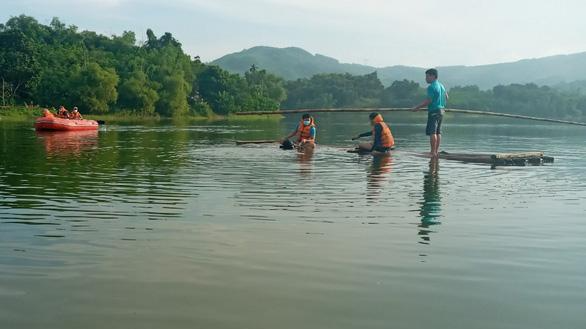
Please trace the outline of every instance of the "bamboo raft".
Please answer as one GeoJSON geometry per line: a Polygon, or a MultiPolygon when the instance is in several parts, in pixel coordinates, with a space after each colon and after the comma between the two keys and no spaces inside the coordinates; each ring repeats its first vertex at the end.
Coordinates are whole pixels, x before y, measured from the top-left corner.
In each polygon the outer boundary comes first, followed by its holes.
{"type": "Polygon", "coordinates": [[[438,155],[440,159],[452,160],[473,163],[480,163],[489,164],[493,166],[516,166],[537,165],[541,165],[545,163],[554,163],[554,157],[545,156],[543,152],[527,152],[505,153],[485,154],[463,153],[454,153],[442,152],[438,155]]]}
{"type": "Polygon", "coordinates": [[[265,144],[280,143],[280,141],[276,140],[237,140],[235,141],[236,145],[257,144],[265,144]]]}

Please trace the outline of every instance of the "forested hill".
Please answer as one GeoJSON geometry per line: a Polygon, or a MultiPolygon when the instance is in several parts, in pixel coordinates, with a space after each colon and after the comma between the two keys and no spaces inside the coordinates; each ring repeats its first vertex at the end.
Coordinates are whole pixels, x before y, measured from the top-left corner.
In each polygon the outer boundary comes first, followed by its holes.
{"type": "Polygon", "coordinates": [[[235,53],[224,56],[211,62],[233,73],[243,74],[253,65],[263,68],[270,72],[287,80],[295,80],[301,78],[308,78],[314,75],[322,73],[349,73],[355,75],[361,75],[374,72],[377,68],[356,64],[349,64],[341,63],[336,59],[318,54],[314,55],[300,48],[295,47],[281,48],[258,46],[235,53]]]}
{"type": "MultiPolygon", "coordinates": [[[[425,68],[402,66],[392,66],[380,68],[355,64],[344,64],[333,58],[320,55],[314,55],[300,48],[287,48],[256,47],[227,55],[212,62],[233,73],[241,74],[249,69],[253,64],[279,76],[287,80],[295,80],[299,78],[308,78],[319,73],[348,73],[357,75],[370,73],[376,70],[383,85],[389,85],[394,81],[406,79],[416,81],[423,81],[425,68]]],[[[442,81],[449,87],[455,86],[476,85],[482,89],[489,89],[497,85],[502,85],[514,83],[534,83],[540,85],[554,85],[583,79],[586,74],[586,52],[567,55],[562,55],[531,59],[527,59],[509,63],[473,66],[453,66],[439,67],[442,81]]]]}
{"type": "MultiPolygon", "coordinates": [[[[407,107],[415,105],[425,98],[422,68],[393,67],[391,73],[408,79],[395,81],[385,86],[381,77],[385,71],[357,65],[344,65],[326,57],[311,55],[300,49],[285,49],[288,54],[297,54],[297,58],[312,57],[315,65],[308,71],[302,71],[312,77],[284,81],[281,77],[270,73],[276,67],[253,62],[242,75],[229,72],[216,65],[206,64],[184,52],[181,44],[170,32],[158,36],[150,29],[146,31],[146,42],[138,42],[134,32],[125,32],[118,36],[104,36],[91,31],[80,31],[73,25],[67,26],[56,18],[47,26],[28,16],[17,16],[0,25],[0,104],[4,109],[16,105],[33,104],[45,107],[78,106],[82,113],[105,113],[118,112],[142,115],[169,116],[227,114],[244,111],[275,111],[282,108],[407,107]],[[339,72],[310,75],[317,67],[328,67],[339,72]]],[[[458,73],[457,68],[440,68],[440,77],[449,87],[449,106],[537,116],[576,119],[586,118],[586,88],[582,73],[574,82],[558,83],[554,87],[538,85],[534,83],[508,83],[516,74],[524,79],[552,83],[571,73],[586,71],[586,65],[578,65],[584,55],[578,55],[526,61],[510,64],[466,68],[477,77],[466,83],[471,74],[458,73]],[[476,85],[487,87],[489,77],[504,84],[490,88],[480,88],[476,85]],[[547,73],[552,71],[557,67],[557,79],[547,73]],[[454,80],[464,87],[454,86],[454,80]],[[542,79],[535,78],[539,73],[542,79]]],[[[302,66],[302,61],[295,61],[293,56],[288,60],[290,69],[302,66]]],[[[270,49],[263,50],[268,57],[270,49]]]]}
{"type": "Polygon", "coordinates": [[[128,112],[143,115],[177,116],[189,114],[209,115],[213,113],[224,115],[244,110],[278,110],[286,95],[282,79],[268,73],[264,70],[252,68],[243,76],[232,74],[214,65],[207,65],[185,53],[180,42],[167,32],[158,37],[149,28],[146,32],[147,41],[138,43],[134,32],[125,32],[119,36],[104,36],[91,31],[79,31],[76,26],[65,24],[55,17],[49,25],[40,24],[34,17],[23,15],[11,18],[4,24],[0,24],[0,104],[4,107],[14,105],[33,104],[45,107],[78,106],[82,113],[128,112]]]}

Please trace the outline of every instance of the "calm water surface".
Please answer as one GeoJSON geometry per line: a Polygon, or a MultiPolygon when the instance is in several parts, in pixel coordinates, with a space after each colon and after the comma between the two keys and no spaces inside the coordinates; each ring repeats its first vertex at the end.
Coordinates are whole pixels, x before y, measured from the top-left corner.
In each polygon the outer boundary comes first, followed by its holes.
{"type": "Polygon", "coordinates": [[[109,125],[97,133],[36,134],[29,124],[0,123],[0,328],[467,328],[586,328],[586,132],[584,128],[476,118],[448,117],[443,147],[445,151],[491,151],[543,150],[556,158],[555,164],[538,167],[505,167],[492,170],[487,166],[445,161],[433,163],[417,154],[428,149],[422,118],[405,115],[389,116],[400,149],[390,158],[375,158],[346,153],[352,135],[369,129],[363,115],[318,115],[320,148],[312,157],[280,150],[271,145],[235,147],[234,139],[263,139],[284,136],[295,124],[295,120],[197,124],[109,125]]]}

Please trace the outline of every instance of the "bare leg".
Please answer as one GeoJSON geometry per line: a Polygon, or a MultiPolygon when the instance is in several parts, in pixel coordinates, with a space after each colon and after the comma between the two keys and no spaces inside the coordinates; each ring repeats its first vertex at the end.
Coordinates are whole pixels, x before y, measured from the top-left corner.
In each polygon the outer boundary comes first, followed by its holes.
{"type": "Polygon", "coordinates": [[[436,156],[439,156],[439,152],[441,141],[441,134],[437,134],[436,141],[435,152],[436,156]]]}
{"type": "Polygon", "coordinates": [[[372,144],[367,142],[365,143],[360,143],[358,147],[360,150],[365,151],[370,151],[372,148],[372,144]]]}
{"type": "Polygon", "coordinates": [[[299,144],[298,149],[301,152],[310,152],[314,151],[315,147],[315,143],[306,141],[299,144]]]}
{"type": "Polygon", "coordinates": [[[435,156],[435,152],[436,136],[435,134],[431,134],[430,137],[430,156],[435,156]]]}

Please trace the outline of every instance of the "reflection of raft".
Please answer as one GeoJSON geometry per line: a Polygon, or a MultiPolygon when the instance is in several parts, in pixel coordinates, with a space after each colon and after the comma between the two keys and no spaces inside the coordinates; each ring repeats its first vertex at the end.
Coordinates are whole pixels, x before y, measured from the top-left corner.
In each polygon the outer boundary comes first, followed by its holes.
{"type": "Polygon", "coordinates": [[[473,163],[481,163],[490,164],[494,166],[524,166],[528,164],[535,165],[540,165],[544,163],[550,163],[554,162],[554,157],[545,156],[543,152],[525,152],[507,153],[485,154],[463,153],[455,153],[441,152],[439,156],[442,159],[459,161],[473,163]]]}
{"type": "Polygon", "coordinates": [[[34,125],[36,130],[70,131],[91,130],[98,130],[98,122],[93,120],[81,120],[69,119],[54,117],[41,117],[37,118],[34,125]]]}
{"type": "Polygon", "coordinates": [[[391,151],[395,150],[395,147],[392,147],[390,151],[386,152],[378,152],[374,151],[372,152],[368,150],[361,149],[357,147],[356,148],[347,150],[347,153],[353,153],[361,155],[373,154],[374,155],[386,155],[391,154],[391,151]]]}
{"type": "Polygon", "coordinates": [[[44,145],[48,155],[54,155],[59,156],[73,154],[79,154],[87,150],[97,147],[98,143],[98,130],[84,130],[82,131],[37,131],[37,135],[44,145]]]}

